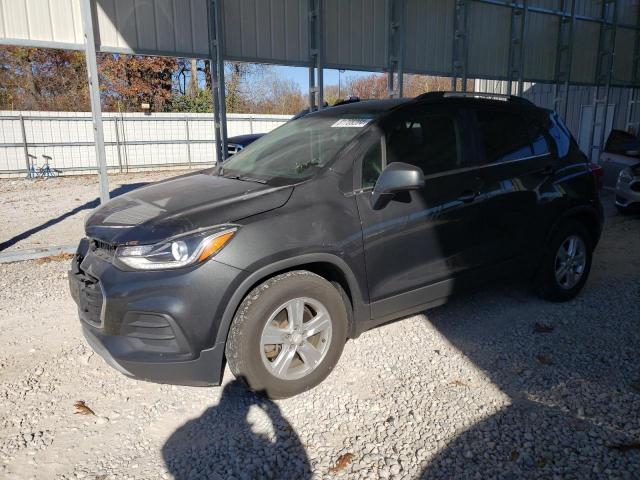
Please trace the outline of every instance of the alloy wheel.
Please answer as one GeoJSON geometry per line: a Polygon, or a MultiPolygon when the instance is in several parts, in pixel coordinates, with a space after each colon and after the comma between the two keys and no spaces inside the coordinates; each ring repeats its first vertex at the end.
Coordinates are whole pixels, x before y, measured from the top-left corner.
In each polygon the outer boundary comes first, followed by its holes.
{"type": "Polygon", "coordinates": [[[322,361],[326,355],[331,343],[332,323],[330,316],[325,306],[320,302],[307,296],[290,300],[278,307],[271,315],[267,321],[261,335],[260,342],[260,352],[263,363],[270,373],[276,377],[285,380],[294,380],[310,374],[322,361]]]}

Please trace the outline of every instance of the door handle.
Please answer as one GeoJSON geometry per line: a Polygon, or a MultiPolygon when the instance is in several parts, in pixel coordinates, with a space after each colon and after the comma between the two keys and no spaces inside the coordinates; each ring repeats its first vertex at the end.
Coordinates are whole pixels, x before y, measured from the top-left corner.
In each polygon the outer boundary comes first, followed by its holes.
{"type": "Polygon", "coordinates": [[[476,193],[470,190],[466,190],[462,192],[458,198],[458,201],[461,201],[465,203],[469,203],[474,201],[477,195],[476,193]]]}

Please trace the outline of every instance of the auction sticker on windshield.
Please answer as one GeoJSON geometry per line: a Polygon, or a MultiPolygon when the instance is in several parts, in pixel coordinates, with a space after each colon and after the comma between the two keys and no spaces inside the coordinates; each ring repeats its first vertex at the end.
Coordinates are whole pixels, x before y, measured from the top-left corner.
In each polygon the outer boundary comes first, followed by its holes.
{"type": "Polygon", "coordinates": [[[365,118],[363,119],[340,119],[330,126],[333,128],[361,128],[367,125],[371,120],[370,118],[365,118]]]}

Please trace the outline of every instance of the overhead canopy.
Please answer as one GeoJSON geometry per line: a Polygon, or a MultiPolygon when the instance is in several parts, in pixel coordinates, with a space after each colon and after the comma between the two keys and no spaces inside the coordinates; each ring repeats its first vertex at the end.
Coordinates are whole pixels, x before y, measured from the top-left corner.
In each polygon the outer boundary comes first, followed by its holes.
{"type": "MultiPolygon", "coordinates": [[[[639,86],[638,0],[574,0],[544,0],[521,0],[514,4],[500,0],[322,0],[321,5],[321,57],[323,67],[375,71],[387,71],[394,56],[406,73],[453,75],[463,71],[468,78],[509,79],[520,75],[524,81],[559,81],[558,59],[563,23],[573,22],[572,44],[576,45],[570,63],[571,83],[598,84],[598,59],[614,49],[611,85],[639,86]],[[521,60],[514,53],[514,45],[525,45],[521,60]],[[461,8],[467,17],[458,23],[461,8]],[[463,44],[463,50],[456,52],[456,42],[463,44]],[[394,30],[401,33],[394,41],[394,30]],[[394,18],[390,12],[398,9],[394,18]],[[519,28],[524,32],[520,39],[519,28]]],[[[208,0],[91,0],[97,51],[210,58],[208,0]]],[[[307,66],[310,62],[309,22],[310,0],[219,0],[221,12],[221,53],[224,59],[275,64],[307,66]]],[[[11,44],[84,49],[80,0],[0,0],[0,43],[11,44]]]]}
{"type": "MultiPolygon", "coordinates": [[[[570,83],[596,85],[596,104],[607,105],[611,86],[640,87],[640,3],[636,0],[515,0],[514,4],[505,0],[0,0],[0,44],[85,50],[102,200],[109,198],[96,51],[209,59],[216,131],[216,159],[226,159],[226,129],[224,61],[229,60],[309,67],[309,109],[323,108],[323,68],[387,72],[389,96],[402,96],[403,73],[440,75],[463,79],[460,84],[465,90],[469,78],[506,80],[509,93],[522,94],[524,82],[554,82],[556,110],[566,110],[570,83]]],[[[596,134],[595,115],[590,138],[596,134]]],[[[459,85],[454,79],[452,89],[459,85]]]]}

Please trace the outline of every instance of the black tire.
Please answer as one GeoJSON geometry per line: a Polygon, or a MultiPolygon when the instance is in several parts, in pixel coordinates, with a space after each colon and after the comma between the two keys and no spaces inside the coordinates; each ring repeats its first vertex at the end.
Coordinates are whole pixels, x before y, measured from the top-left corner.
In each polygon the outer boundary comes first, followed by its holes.
{"type": "Polygon", "coordinates": [[[230,328],[225,349],[226,359],[233,374],[244,381],[250,389],[274,399],[290,397],[311,389],[323,381],[334,368],[340,357],[347,337],[348,323],[348,308],[337,289],[325,279],[308,271],[299,270],[281,274],[267,280],[249,293],[239,307],[230,328]],[[261,336],[268,319],[281,306],[288,301],[303,297],[310,298],[322,304],[328,312],[331,322],[331,339],[322,360],[305,376],[295,379],[283,379],[276,376],[265,366],[262,356],[261,336]]]}
{"type": "Polygon", "coordinates": [[[559,227],[552,236],[544,252],[542,260],[535,279],[535,286],[538,293],[544,299],[557,302],[562,302],[570,300],[576,296],[583,287],[588,277],[591,268],[593,248],[593,241],[587,229],[580,222],[573,220],[568,220],[559,227]],[[583,272],[577,284],[570,288],[566,288],[562,287],[556,278],[556,256],[560,248],[567,239],[572,236],[577,236],[583,241],[585,248],[585,264],[583,272]]]}

